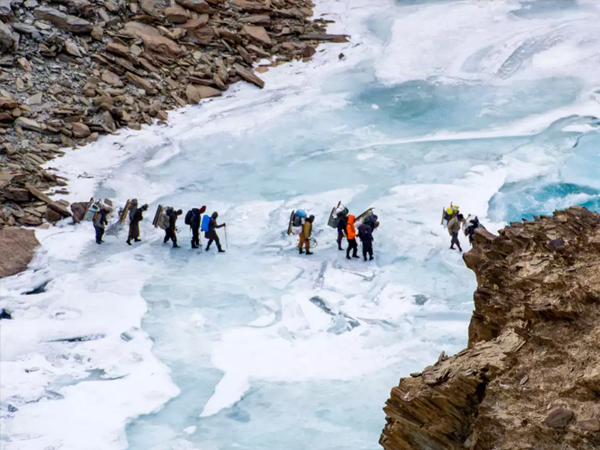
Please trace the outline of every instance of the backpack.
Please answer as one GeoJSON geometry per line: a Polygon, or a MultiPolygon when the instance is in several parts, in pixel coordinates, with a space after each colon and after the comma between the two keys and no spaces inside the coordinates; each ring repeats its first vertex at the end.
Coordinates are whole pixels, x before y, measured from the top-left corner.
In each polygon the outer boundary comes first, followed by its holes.
{"type": "Polygon", "coordinates": [[[166,212],[164,210],[159,217],[158,222],[158,227],[159,227],[164,230],[168,229],[170,224],[170,219],[166,212]]]}
{"type": "Polygon", "coordinates": [[[205,214],[202,218],[201,227],[201,231],[205,232],[209,232],[210,217],[208,214],[205,214]]]}
{"type": "MultiPolygon", "coordinates": [[[[299,215],[296,213],[293,218],[292,222],[292,226],[295,227],[299,227],[303,225],[303,217],[299,215]]],[[[305,215],[304,217],[306,217],[305,215]]]]}
{"type": "Polygon", "coordinates": [[[367,228],[362,226],[361,225],[358,229],[358,235],[361,241],[365,241],[364,240],[369,238],[368,233],[369,235],[367,228]]]}
{"type": "Polygon", "coordinates": [[[191,223],[193,212],[192,210],[189,210],[186,214],[184,221],[186,225],[191,225],[191,223]]]}

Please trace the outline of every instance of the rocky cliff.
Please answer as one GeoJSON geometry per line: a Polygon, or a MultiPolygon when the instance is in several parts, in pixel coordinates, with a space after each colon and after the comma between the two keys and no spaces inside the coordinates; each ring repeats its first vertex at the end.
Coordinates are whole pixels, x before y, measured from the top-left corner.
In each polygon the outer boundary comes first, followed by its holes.
{"type": "Polygon", "coordinates": [[[485,232],[477,233],[473,250],[464,255],[465,264],[476,273],[478,287],[474,295],[475,309],[470,325],[468,347],[451,358],[442,354],[435,364],[400,381],[399,386],[394,387],[384,409],[387,417],[380,443],[386,450],[441,450],[462,449],[485,450],[588,450],[600,448],[600,216],[578,206],[521,223],[512,223],[495,236],[485,232]]]}

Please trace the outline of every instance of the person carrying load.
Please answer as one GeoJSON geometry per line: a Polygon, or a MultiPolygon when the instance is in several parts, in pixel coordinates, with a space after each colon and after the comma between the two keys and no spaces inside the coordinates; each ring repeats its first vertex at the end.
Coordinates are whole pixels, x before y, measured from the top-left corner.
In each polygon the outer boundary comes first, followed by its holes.
{"type": "Polygon", "coordinates": [[[166,243],[170,240],[173,242],[173,248],[179,248],[177,243],[176,228],[176,223],[178,216],[182,215],[182,210],[180,209],[176,211],[170,206],[166,211],[166,215],[168,219],[168,225],[165,231],[165,237],[163,242],[166,243]]]}
{"type": "Polygon", "coordinates": [[[185,221],[186,224],[189,225],[192,232],[191,247],[192,249],[196,249],[200,247],[200,231],[202,215],[206,210],[206,206],[202,206],[201,208],[193,208],[186,214],[185,221]]]}
{"type": "Polygon", "coordinates": [[[473,237],[474,233],[477,228],[481,228],[485,229],[485,228],[478,219],[477,215],[470,215],[470,213],[463,225],[465,235],[468,236],[471,247],[473,244],[473,237]]]}
{"type": "Polygon", "coordinates": [[[462,249],[460,243],[458,239],[458,233],[460,230],[461,226],[464,221],[464,215],[458,213],[452,217],[448,223],[448,231],[451,236],[451,244],[450,249],[454,249],[455,243],[462,254],[462,249]]]}
{"type": "Polygon", "coordinates": [[[299,254],[303,254],[303,245],[306,249],[306,255],[311,255],[314,253],[310,252],[310,239],[312,232],[312,225],[316,216],[312,215],[307,218],[302,226],[302,230],[299,237],[299,245],[298,243],[299,254]]]}
{"type": "Polygon", "coordinates": [[[449,222],[455,215],[459,213],[459,206],[455,205],[454,206],[451,201],[450,207],[443,209],[442,217],[441,221],[441,225],[447,227],[449,222]]]}
{"type": "Polygon", "coordinates": [[[349,211],[340,201],[337,206],[332,209],[328,222],[328,226],[337,229],[337,237],[338,249],[343,252],[342,243],[344,236],[345,238],[349,211]]]}
{"type": "Polygon", "coordinates": [[[107,205],[101,204],[98,210],[95,214],[93,218],[93,223],[95,230],[95,236],[97,245],[103,243],[102,237],[103,238],[106,226],[108,223],[107,217],[111,210],[107,205]]]}
{"type": "Polygon", "coordinates": [[[132,245],[131,240],[133,239],[135,243],[141,241],[140,237],[140,230],[139,225],[143,218],[143,212],[148,209],[147,203],[140,208],[137,207],[138,203],[137,199],[133,199],[131,208],[129,214],[130,223],[129,230],[128,238],[126,242],[128,245],[132,245]]]}

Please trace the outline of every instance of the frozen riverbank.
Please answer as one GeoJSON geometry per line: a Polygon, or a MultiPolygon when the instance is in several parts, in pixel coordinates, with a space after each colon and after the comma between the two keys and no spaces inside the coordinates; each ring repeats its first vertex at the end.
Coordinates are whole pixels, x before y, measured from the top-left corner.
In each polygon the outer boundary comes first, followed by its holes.
{"type": "MultiPolygon", "coordinates": [[[[104,195],[121,204],[130,196],[151,204],[151,211],[160,203],[185,208],[205,204],[228,224],[229,252],[219,255],[165,248],[161,234],[144,221],[142,245],[127,247],[122,235],[97,248],[90,224],[37,232],[43,248],[31,271],[3,282],[2,306],[13,308],[15,321],[2,321],[2,438],[9,449],[69,448],[202,449],[258,448],[375,449],[383,421],[382,406],[397,378],[434,361],[442,350],[451,353],[464,347],[475,282],[457,253],[448,252],[449,236],[439,225],[440,209],[451,201],[478,215],[491,230],[521,215],[542,212],[568,202],[597,206],[599,193],[591,172],[597,161],[597,118],[600,112],[594,96],[595,74],[585,71],[594,55],[588,54],[565,75],[563,65],[546,56],[577,47],[592,37],[595,24],[575,7],[560,11],[530,11],[528,3],[508,2],[490,9],[467,2],[413,4],[367,1],[323,2],[316,9],[335,20],[329,32],[351,34],[352,43],[325,47],[313,62],[280,67],[266,74],[266,90],[235,86],[227,97],[174,114],[168,127],[153,127],[108,138],[59,160],[60,168],[76,179],[69,201],[104,195]],[[324,225],[330,208],[341,199],[356,213],[374,205],[383,223],[375,236],[376,263],[348,262],[335,247],[335,232],[324,225]],[[291,209],[302,207],[317,215],[316,238],[320,243],[312,259],[300,258],[284,232],[291,209]],[[563,39],[528,53],[518,50],[541,32],[558,27],[564,31],[563,39]],[[499,24],[493,42],[460,31],[479,23],[499,24]],[[513,54],[522,56],[519,68],[506,77],[494,76],[513,54]],[[464,64],[440,64],[440,58],[455,48],[464,64]],[[451,47],[440,46],[448,34],[463,36],[451,47]],[[50,280],[43,293],[20,295],[50,280]],[[415,21],[427,25],[419,35],[411,26],[415,21]],[[423,59],[430,53],[440,52],[439,58],[423,59]]],[[[188,244],[182,222],[181,244],[188,244]]]]}

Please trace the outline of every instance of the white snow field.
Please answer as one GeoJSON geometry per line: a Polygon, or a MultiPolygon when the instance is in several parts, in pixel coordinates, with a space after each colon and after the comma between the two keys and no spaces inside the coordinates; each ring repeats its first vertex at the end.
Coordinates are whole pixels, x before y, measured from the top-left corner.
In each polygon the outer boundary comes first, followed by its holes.
{"type": "Polygon", "coordinates": [[[335,20],[328,32],[351,34],[351,43],[323,45],[312,62],[283,65],[264,74],[265,90],[239,84],[218,99],[172,113],[169,125],[122,131],[51,163],[70,178],[70,202],[105,196],[120,204],[133,197],[151,205],[142,226],[142,243],[127,247],[125,229],[96,246],[91,223],[72,226],[67,219],[52,229],[35,231],[42,246],[28,272],[1,281],[0,306],[12,312],[13,320],[1,320],[0,445],[4,450],[349,450],[377,450],[385,400],[399,378],[434,362],[442,351],[453,353],[466,346],[475,280],[457,252],[449,250],[449,235],[440,225],[441,209],[452,201],[465,213],[475,213],[492,232],[509,222],[578,203],[597,210],[600,205],[599,157],[600,129],[600,1],[439,1],[321,0],[314,13],[335,20]],[[150,225],[158,203],[184,209],[205,205],[227,224],[227,253],[191,250],[188,227],[178,219],[180,250],[162,243],[162,232],[150,225]],[[374,206],[382,224],[375,234],[375,261],[347,260],[335,243],[336,231],[326,226],[329,210],[341,200],[355,214],[374,206]],[[312,256],[298,255],[295,238],[285,235],[290,211],[299,207],[315,215],[316,248],[312,256]]]}

